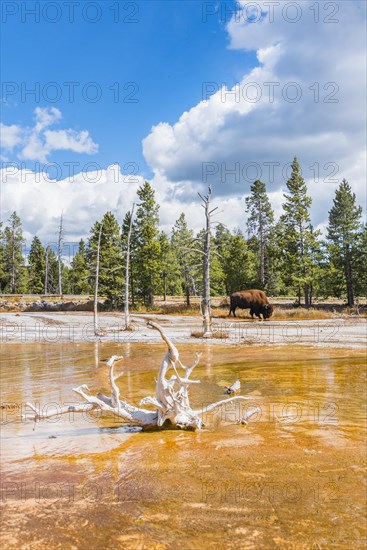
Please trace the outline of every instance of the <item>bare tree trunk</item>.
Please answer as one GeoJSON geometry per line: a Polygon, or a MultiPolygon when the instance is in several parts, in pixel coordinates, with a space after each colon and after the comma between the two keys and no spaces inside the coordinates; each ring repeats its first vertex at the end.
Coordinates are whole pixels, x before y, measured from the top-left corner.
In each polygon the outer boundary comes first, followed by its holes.
{"type": "Polygon", "coordinates": [[[94,309],[93,307],[94,315],[94,332],[95,336],[99,336],[100,334],[99,326],[98,321],[98,295],[99,275],[100,253],[100,247],[102,231],[103,226],[102,221],[99,230],[97,247],[96,258],[95,282],[94,287],[94,309]]]}
{"type": "Polygon", "coordinates": [[[134,280],[133,274],[132,272],[131,281],[131,300],[132,306],[134,309],[135,305],[135,297],[134,280]]]}
{"type": "Polygon", "coordinates": [[[189,308],[190,304],[190,287],[188,279],[188,277],[185,278],[185,282],[186,300],[186,304],[189,308]]]}
{"type": "Polygon", "coordinates": [[[203,261],[203,288],[201,308],[203,319],[203,337],[210,337],[212,333],[212,325],[210,301],[210,263],[211,241],[211,215],[217,208],[210,210],[211,187],[209,186],[208,191],[208,195],[203,197],[199,194],[200,198],[202,199],[204,204],[202,205],[205,211],[206,224],[204,240],[203,261]]]}
{"type": "Polygon", "coordinates": [[[352,272],[350,262],[348,258],[347,259],[347,263],[345,273],[346,278],[347,296],[347,300],[348,306],[352,307],[354,304],[354,296],[353,287],[352,272]]]}
{"type": "Polygon", "coordinates": [[[304,287],[304,292],[305,306],[308,307],[310,305],[309,300],[309,287],[307,283],[304,287]]]}
{"type": "Polygon", "coordinates": [[[62,254],[63,238],[63,214],[61,214],[60,221],[58,239],[58,292],[61,297],[62,294],[62,273],[61,258],[62,254]]]}
{"type": "Polygon", "coordinates": [[[166,277],[166,273],[164,273],[163,276],[164,295],[164,302],[166,302],[167,296],[167,288],[166,277]]]}
{"type": "Polygon", "coordinates": [[[129,291],[130,269],[130,249],[132,226],[133,222],[134,204],[133,204],[130,216],[130,221],[128,234],[127,239],[126,259],[125,274],[125,295],[124,306],[125,326],[125,330],[128,330],[130,327],[130,323],[129,300],[129,291]]]}
{"type": "Polygon", "coordinates": [[[265,283],[265,255],[264,244],[261,236],[260,247],[260,279],[262,287],[264,287],[265,283]]]}
{"type": "Polygon", "coordinates": [[[15,293],[16,280],[15,265],[15,238],[13,234],[12,239],[12,268],[11,275],[10,292],[11,294],[15,293]]]}
{"type": "Polygon", "coordinates": [[[49,252],[49,246],[46,247],[45,267],[45,271],[44,288],[44,294],[47,294],[48,286],[48,270],[49,252]]]}
{"type": "Polygon", "coordinates": [[[194,295],[195,296],[199,295],[198,294],[196,285],[195,280],[192,276],[191,279],[192,287],[194,295]]]}
{"type": "Polygon", "coordinates": [[[260,281],[263,288],[265,284],[265,245],[264,241],[263,220],[263,214],[260,205],[259,214],[259,235],[260,241],[259,245],[260,249],[260,281]]]}

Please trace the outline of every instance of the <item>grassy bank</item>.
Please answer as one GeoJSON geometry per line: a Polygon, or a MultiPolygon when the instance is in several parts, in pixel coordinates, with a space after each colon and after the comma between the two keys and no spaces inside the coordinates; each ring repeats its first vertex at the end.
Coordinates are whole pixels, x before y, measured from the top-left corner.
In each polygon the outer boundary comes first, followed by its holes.
{"type": "MultiPolygon", "coordinates": [[[[310,307],[296,306],[293,297],[271,297],[270,301],[274,306],[274,313],[271,320],[315,320],[330,319],[340,316],[358,315],[367,319],[367,307],[366,300],[355,299],[359,305],[352,308],[347,307],[342,300],[331,299],[317,302],[310,307]]],[[[0,295],[0,312],[39,311],[39,309],[33,309],[32,304],[46,300],[57,311],[92,311],[93,305],[90,295],[63,295],[0,295]]],[[[184,296],[168,296],[165,301],[162,296],[155,296],[155,306],[150,307],[140,304],[131,308],[131,313],[145,313],[187,316],[200,316],[200,297],[196,296],[190,298],[190,306],[185,305],[184,296]]],[[[211,299],[213,317],[223,319],[228,317],[229,309],[229,299],[224,296],[218,296],[211,299]]],[[[236,310],[236,317],[246,319],[250,318],[249,310],[236,310]]],[[[100,296],[100,310],[111,311],[103,303],[105,298],[100,296]]]]}

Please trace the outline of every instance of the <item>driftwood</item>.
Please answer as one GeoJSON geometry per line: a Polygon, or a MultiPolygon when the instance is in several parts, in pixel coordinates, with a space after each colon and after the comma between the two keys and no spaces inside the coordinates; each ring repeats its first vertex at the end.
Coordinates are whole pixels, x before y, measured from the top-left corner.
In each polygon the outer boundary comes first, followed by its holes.
{"type": "MultiPolygon", "coordinates": [[[[190,367],[185,367],[180,361],[178,351],[160,325],[149,321],[148,326],[158,331],[167,346],[167,350],[159,370],[156,383],[156,395],[152,397],[147,397],[141,400],[140,404],[154,406],[153,410],[134,406],[129,404],[120,398],[120,391],[115,381],[124,373],[115,376],[114,371],[115,363],[123,358],[119,356],[112,356],[107,363],[110,369],[109,378],[111,392],[109,397],[100,393],[95,396],[90,394],[87,385],[82,385],[72,390],[82,397],[87,403],[60,408],[44,414],[31,404],[27,402],[27,406],[34,412],[29,416],[36,422],[42,419],[69,413],[83,412],[95,409],[107,414],[111,414],[132,425],[158,429],[164,427],[196,430],[203,426],[201,415],[217,407],[235,400],[242,400],[251,399],[250,397],[238,396],[225,399],[194,411],[190,405],[188,391],[190,385],[200,383],[200,381],[190,379],[190,375],[199,362],[200,354],[196,354],[195,360],[190,367]],[[168,370],[174,371],[168,379],[168,370]]],[[[253,408],[253,412],[247,413],[245,421],[258,411],[253,408]]]]}
{"type": "Polygon", "coordinates": [[[248,423],[249,418],[254,415],[260,413],[261,415],[261,411],[260,407],[251,407],[245,412],[240,421],[241,424],[247,425],[248,423]]]}
{"type": "Polygon", "coordinates": [[[225,393],[230,394],[238,392],[240,389],[241,385],[239,380],[235,381],[230,387],[226,386],[225,385],[226,391],[225,393]]]}

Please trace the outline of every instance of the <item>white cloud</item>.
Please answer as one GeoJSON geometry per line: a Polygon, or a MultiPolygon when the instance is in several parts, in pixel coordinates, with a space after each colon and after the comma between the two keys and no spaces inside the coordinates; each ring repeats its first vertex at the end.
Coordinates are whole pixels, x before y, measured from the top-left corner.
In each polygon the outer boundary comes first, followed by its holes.
{"type": "Polygon", "coordinates": [[[49,151],[56,150],[71,150],[78,153],[83,153],[92,154],[98,152],[98,145],[94,143],[90,136],[88,131],[77,132],[69,129],[70,130],[60,130],[58,131],[48,130],[44,132],[45,140],[45,144],[49,151]]]}
{"type": "Polygon", "coordinates": [[[49,179],[45,173],[37,173],[30,170],[21,170],[11,167],[0,171],[1,191],[1,219],[6,221],[15,209],[22,220],[25,233],[28,238],[36,234],[45,242],[55,242],[60,212],[64,213],[66,240],[73,242],[87,236],[92,225],[108,210],[113,211],[121,222],[125,214],[136,200],[136,189],[144,182],[141,177],[122,174],[117,164],[97,172],[79,173],[71,179],[67,178],[58,181],[49,179]]]}
{"type": "Polygon", "coordinates": [[[54,107],[50,108],[41,108],[37,107],[35,110],[35,116],[36,124],[33,130],[38,133],[42,131],[45,128],[61,120],[62,116],[60,110],[54,107]]]}
{"type": "Polygon", "coordinates": [[[282,2],[274,10],[274,22],[266,12],[268,8],[261,2],[263,14],[261,21],[251,24],[242,17],[232,18],[227,27],[231,48],[245,51],[256,50],[259,65],[243,76],[239,84],[230,90],[219,90],[206,101],[202,101],[183,114],[174,125],[162,122],[153,127],[150,133],[143,141],[143,152],[148,163],[161,180],[187,190],[181,196],[190,202],[194,192],[209,183],[213,184],[214,194],[240,197],[249,192],[250,182],[260,176],[267,184],[270,191],[282,195],[280,189],[285,186],[284,167],[297,155],[314,200],[312,212],[315,225],[324,222],[331,205],[337,183],[329,180],[348,179],[362,204],[366,204],[366,169],[363,163],[365,139],[365,3],[356,1],[338,3],[339,13],[332,15],[331,3],[319,3],[319,23],[315,22],[315,2],[305,1],[296,4],[303,12],[297,24],[285,21],[296,16],[290,7],[284,18],[282,2]],[[209,162],[214,173],[205,179],[203,175],[209,162]],[[276,163],[273,179],[269,163],[276,163]],[[339,23],[327,23],[327,19],[338,19],[339,23]],[[292,101],[297,92],[300,96],[299,101],[292,101]],[[258,100],[254,101],[254,92],[259,94],[258,100]],[[275,93],[271,102],[271,88],[275,93]]]}
{"type": "Polygon", "coordinates": [[[36,132],[32,132],[27,136],[26,142],[19,155],[21,159],[28,160],[33,160],[43,162],[47,162],[47,156],[49,153],[48,147],[47,149],[43,140],[36,132]]]}
{"type": "MultiPolygon", "coordinates": [[[[66,242],[75,243],[89,235],[89,230],[96,220],[100,220],[106,211],[112,211],[121,224],[126,213],[137,200],[136,190],[145,182],[142,177],[122,174],[118,165],[113,165],[104,170],[96,172],[81,173],[73,177],[57,181],[49,179],[46,174],[9,167],[0,171],[1,191],[1,219],[6,221],[15,209],[22,221],[25,236],[29,243],[36,233],[44,243],[56,243],[60,215],[63,211],[66,242]]],[[[170,232],[174,223],[184,211],[190,227],[198,231],[204,226],[204,215],[196,191],[192,190],[191,198],[184,197],[177,186],[164,180],[159,176],[155,176],[151,183],[155,189],[156,199],[160,206],[160,223],[163,230],[170,232]]],[[[215,219],[233,228],[239,226],[245,230],[244,198],[213,196],[213,207],[218,206],[218,214],[215,219]]]]}
{"type": "Polygon", "coordinates": [[[16,146],[22,142],[22,138],[23,130],[21,127],[14,124],[8,126],[0,123],[0,127],[1,147],[8,150],[12,150],[16,146]]]}
{"type": "MultiPolygon", "coordinates": [[[[162,229],[169,231],[181,212],[185,212],[190,226],[198,231],[203,225],[203,212],[196,192],[213,183],[213,207],[218,206],[221,212],[217,219],[232,228],[239,226],[244,230],[246,218],[244,200],[254,179],[259,176],[267,183],[271,201],[277,216],[281,213],[286,177],[285,166],[297,155],[300,161],[313,199],[312,214],[314,225],[323,228],[331,207],[337,180],[348,179],[361,204],[366,205],[366,168],[364,115],[365,111],[365,53],[364,38],[365,4],[361,2],[339,2],[338,24],[323,23],[323,18],[331,12],[320,3],[320,24],[313,21],[314,12],[310,8],[315,2],[303,1],[300,5],[304,16],[298,23],[291,24],[284,20],[275,9],[273,24],[266,15],[258,24],[232,20],[227,26],[231,49],[257,50],[258,66],[243,76],[238,86],[230,90],[220,89],[207,100],[193,106],[181,115],[176,123],[159,122],[143,141],[143,152],[154,173],[152,183],[159,203],[162,229]],[[295,92],[289,82],[296,82],[303,92],[300,101],[292,102],[283,98],[282,91],[295,92]],[[245,101],[241,93],[247,91],[248,96],[258,89],[262,91],[260,101],[245,101]],[[215,172],[204,181],[202,163],[216,163],[207,166],[215,172]],[[274,83],[274,102],[269,102],[269,85],[265,83],[274,83]],[[325,102],[334,90],[337,103],[325,102]],[[318,89],[319,101],[315,103],[315,94],[318,89]]],[[[64,212],[67,237],[71,242],[87,236],[91,225],[108,210],[112,210],[120,221],[136,199],[136,190],[143,181],[142,177],[123,176],[113,165],[99,174],[79,174],[70,179],[51,181],[43,175],[11,169],[2,175],[2,219],[7,219],[14,209],[20,214],[27,236],[37,234],[45,241],[55,241],[60,212],[64,212]]],[[[62,120],[60,110],[38,108],[35,112],[35,124],[32,129],[14,125],[2,127],[4,148],[24,159],[45,161],[53,151],[62,150],[93,154],[99,150],[86,130],[56,129],[51,127],[62,120]]]]}
{"type": "Polygon", "coordinates": [[[62,116],[61,112],[56,108],[43,108],[37,107],[34,112],[35,114],[35,125],[31,128],[12,125],[11,126],[1,125],[2,146],[6,149],[15,152],[18,158],[25,160],[29,160],[43,162],[47,162],[49,155],[54,151],[63,150],[67,150],[79,153],[93,154],[98,152],[98,146],[91,138],[88,131],[84,130],[78,132],[72,129],[52,130],[48,128],[61,120],[62,116]]]}

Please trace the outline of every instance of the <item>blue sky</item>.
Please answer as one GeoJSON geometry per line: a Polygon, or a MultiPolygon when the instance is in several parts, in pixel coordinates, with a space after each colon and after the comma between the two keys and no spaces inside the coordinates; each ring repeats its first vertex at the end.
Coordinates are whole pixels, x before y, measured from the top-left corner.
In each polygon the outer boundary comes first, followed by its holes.
{"type": "MultiPolygon", "coordinates": [[[[50,8],[37,23],[35,17],[19,8],[18,14],[5,14],[6,22],[3,26],[3,45],[2,78],[4,82],[15,82],[19,87],[19,93],[9,89],[2,111],[3,123],[31,126],[35,107],[57,107],[62,113],[62,126],[78,130],[87,129],[99,148],[98,154],[90,155],[74,154],[70,151],[54,152],[51,161],[60,163],[74,161],[82,164],[94,161],[105,167],[115,162],[136,162],[139,166],[140,172],[148,177],[153,176],[142,154],[141,140],[149,133],[152,126],[163,120],[173,124],[183,111],[202,100],[202,81],[224,82],[231,87],[243,73],[257,63],[255,52],[245,52],[228,49],[228,35],[220,15],[205,15],[205,4],[197,1],[147,1],[137,2],[119,2],[119,16],[112,1],[100,2],[100,21],[90,22],[99,15],[92,6],[84,15],[81,6],[75,6],[74,23],[69,23],[69,8],[63,7],[60,21],[51,23],[58,13],[50,8]],[[41,93],[40,102],[34,96],[22,94],[21,88],[30,89],[38,82],[41,93]],[[80,86],[75,87],[75,100],[71,103],[69,99],[69,88],[64,82],[78,82],[80,86]],[[96,102],[90,101],[99,89],[102,98],[96,102]],[[57,89],[61,94],[60,100],[52,101],[57,89]],[[57,83],[57,88],[47,85],[52,82],[57,83]],[[134,83],[124,90],[124,85],[130,82],[134,83]],[[85,86],[94,81],[98,86],[85,86]]],[[[224,2],[229,11],[235,2],[224,2]]],[[[34,161],[29,160],[27,166],[34,168],[34,161]]],[[[207,3],[209,13],[213,3],[207,3]]],[[[35,3],[29,1],[28,9],[35,3]]]]}
{"type": "Polygon", "coordinates": [[[324,232],[336,187],[346,177],[366,212],[366,17],[366,2],[359,0],[340,2],[305,0],[298,2],[257,2],[169,1],[131,1],[75,2],[74,20],[70,22],[66,2],[16,2],[2,1],[1,65],[3,85],[1,109],[2,165],[0,195],[0,216],[5,222],[14,209],[20,214],[27,239],[36,233],[45,241],[53,239],[62,210],[68,238],[75,241],[87,236],[91,225],[109,209],[121,220],[136,198],[136,190],[145,178],[153,184],[159,204],[161,227],[168,232],[183,210],[192,229],[199,230],[203,224],[197,194],[210,183],[213,187],[213,203],[221,207],[221,221],[231,228],[246,228],[245,199],[255,178],[265,181],[276,216],[281,212],[289,164],[297,155],[313,201],[311,215],[313,224],[324,232]],[[203,85],[215,82],[215,92],[203,102],[203,85]],[[61,170],[50,169],[50,178],[38,172],[47,163],[57,163],[61,170]],[[40,101],[22,91],[39,85],[40,101]],[[74,101],[70,101],[67,82],[77,83],[74,101]],[[41,10],[39,20],[23,11],[34,6],[41,10]],[[101,167],[94,180],[89,171],[92,162],[101,167]],[[102,95],[97,102],[90,101],[97,90],[102,95]],[[55,101],[50,101],[55,91],[62,95],[55,101]],[[69,178],[69,169],[77,176],[69,178]],[[120,11],[116,21],[116,6],[120,11]]]}

